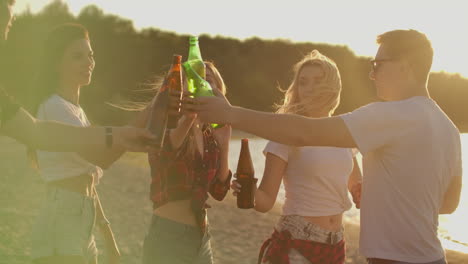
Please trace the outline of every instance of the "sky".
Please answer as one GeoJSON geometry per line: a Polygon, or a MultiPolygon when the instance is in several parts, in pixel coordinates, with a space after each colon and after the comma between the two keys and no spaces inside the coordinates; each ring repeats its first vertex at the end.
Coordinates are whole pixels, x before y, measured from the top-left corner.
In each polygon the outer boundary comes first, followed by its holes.
{"type": "MultiPolygon", "coordinates": [[[[374,56],[377,49],[375,37],[384,32],[396,29],[416,29],[426,34],[432,42],[435,54],[432,70],[459,73],[468,78],[468,0],[446,0],[442,1],[426,0],[325,0],[314,1],[310,0],[196,0],[67,0],[61,0],[68,4],[72,13],[77,14],[85,6],[95,4],[107,13],[115,14],[133,21],[134,25],[137,29],[152,27],[183,34],[208,34],[212,36],[224,36],[245,39],[253,36],[268,39],[280,38],[300,42],[317,42],[349,46],[357,55],[374,56]]],[[[29,8],[32,12],[36,12],[53,0],[18,0],[14,12],[19,13],[29,8]]]]}

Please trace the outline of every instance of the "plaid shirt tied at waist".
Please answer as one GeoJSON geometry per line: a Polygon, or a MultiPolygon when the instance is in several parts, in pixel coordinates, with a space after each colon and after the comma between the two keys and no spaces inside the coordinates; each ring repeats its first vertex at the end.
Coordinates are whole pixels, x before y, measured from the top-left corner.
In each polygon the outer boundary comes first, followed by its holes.
{"type": "Polygon", "coordinates": [[[307,259],[312,264],[343,264],[345,260],[345,241],[343,240],[333,245],[317,242],[309,240],[293,239],[290,232],[286,230],[279,232],[275,230],[271,237],[264,242],[261,248],[258,260],[258,264],[264,262],[268,262],[272,264],[289,264],[289,255],[290,249],[295,249],[307,259]]]}
{"type": "Polygon", "coordinates": [[[203,126],[203,139],[204,143],[203,158],[197,150],[193,155],[187,153],[189,150],[189,136],[187,136],[181,147],[173,150],[168,133],[165,138],[164,146],[160,153],[150,153],[148,155],[152,178],[150,190],[150,198],[153,202],[153,207],[157,208],[171,201],[189,199],[191,200],[191,207],[203,234],[206,230],[206,208],[210,208],[206,203],[209,192],[214,199],[222,201],[229,190],[232,175],[230,171],[228,178],[225,182],[220,182],[217,176],[219,167],[220,151],[218,144],[213,135],[212,129],[208,126],[203,126]]]}

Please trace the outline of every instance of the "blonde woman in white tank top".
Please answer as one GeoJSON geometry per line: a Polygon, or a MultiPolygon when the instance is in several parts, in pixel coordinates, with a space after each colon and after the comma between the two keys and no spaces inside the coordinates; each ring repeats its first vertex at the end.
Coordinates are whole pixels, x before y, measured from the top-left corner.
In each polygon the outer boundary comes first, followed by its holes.
{"type": "MultiPolygon", "coordinates": [[[[354,150],[331,147],[293,147],[269,141],[265,148],[264,153],[266,157],[264,175],[255,195],[255,210],[259,212],[267,212],[272,208],[276,200],[279,188],[282,181],[285,187],[285,200],[282,216],[276,226],[272,237],[264,243],[259,261],[269,263],[289,258],[290,263],[314,263],[314,261],[326,261],[326,263],[343,263],[345,258],[344,253],[343,226],[343,212],[351,208],[351,203],[348,197],[348,189],[353,195],[353,199],[359,209],[361,174],[355,158],[354,150]],[[308,241],[299,243],[300,245],[285,249],[280,246],[288,243],[278,243],[281,239],[308,241]],[[322,252],[318,254],[310,253],[316,251],[322,252]],[[280,252],[288,252],[286,256],[280,252]]],[[[283,104],[279,106],[279,113],[300,114],[309,117],[319,118],[331,116],[339,105],[341,88],[341,80],[337,66],[332,60],[314,50],[294,66],[294,79],[286,92],[283,104]]],[[[242,187],[237,181],[233,181],[231,186],[236,196],[242,187]]]]}

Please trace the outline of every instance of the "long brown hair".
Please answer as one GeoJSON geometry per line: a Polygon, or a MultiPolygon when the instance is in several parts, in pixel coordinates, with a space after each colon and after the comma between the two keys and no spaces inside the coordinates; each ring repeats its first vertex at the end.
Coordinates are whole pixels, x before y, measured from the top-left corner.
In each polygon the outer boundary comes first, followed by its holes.
{"type": "MultiPolygon", "coordinates": [[[[89,35],[87,30],[81,25],[68,23],[59,26],[53,29],[48,36],[44,44],[41,60],[39,64],[37,74],[32,89],[29,94],[26,104],[27,109],[35,116],[41,103],[53,94],[58,90],[59,80],[58,66],[66,50],[73,41],[83,39],[89,40],[89,35]]],[[[30,159],[32,167],[36,169],[39,167],[38,163],[36,150],[28,147],[27,154],[30,159]]]]}
{"type": "Polygon", "coordinates": [[[83,39],[89,40],[89,35],[87,29],[81,25],[77,24],[67,23],[68,24],[63,24],[53,29],[48,36],[44,44],[42,56],[38,66],[37,74],[35,78],[34,83],[27,102],[27,109],[34,115],[36,115],[40,104],[58,90],[59,80],[58,66],[66,50],[73,41],[83,39]]]}

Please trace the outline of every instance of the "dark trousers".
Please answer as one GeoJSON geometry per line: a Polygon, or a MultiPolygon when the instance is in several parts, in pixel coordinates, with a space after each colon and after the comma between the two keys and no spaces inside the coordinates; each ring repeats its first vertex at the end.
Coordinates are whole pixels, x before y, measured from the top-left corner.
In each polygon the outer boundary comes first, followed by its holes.
{"type": "Polygon", "coordinates": [[[213,260],[210,243],[210,236],[208,231],[203,234],[200,232],[200,228],[187,225],[153,215],[151,225],[148,233],[145,239],[143,249],[143,264],[212,264],[213,260]]]}

